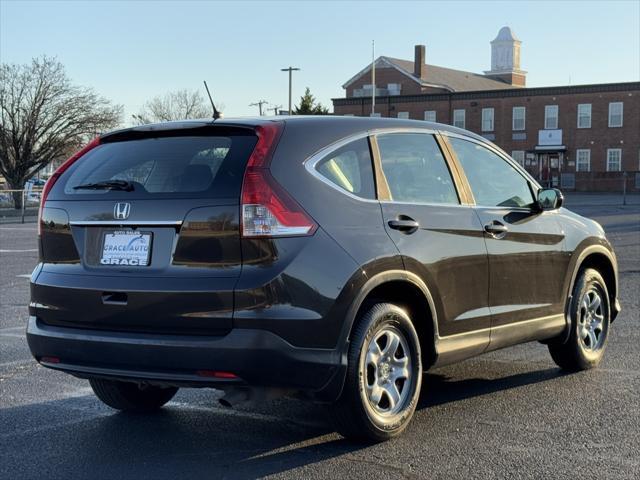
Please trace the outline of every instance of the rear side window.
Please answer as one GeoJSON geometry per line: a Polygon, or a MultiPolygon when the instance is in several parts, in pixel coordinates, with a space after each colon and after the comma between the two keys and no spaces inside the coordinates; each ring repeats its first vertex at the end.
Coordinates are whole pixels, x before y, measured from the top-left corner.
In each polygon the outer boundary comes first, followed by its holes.
{"type": "Polygon", "coordinates": [[[459,202],[453,180],[443,155],[434,137],[429,134],[402,133],[381,135],[377,137],[382,166],[389,188],[392,200],[400,202],[419,203],[458,204],[459,202]]]}
{"type": "Polygon", "coordinates": [[[328,157],[319,162],[316,167],[317,171],[324,177],[340,188],[359,197],[366,199],[376,199],[371,155],[367,138],[363,138],[352,142],[331,153],[328,157]]]}
{"type": "Polygon", "coordinates": [[[226,197],[239,195],[245,166],[257,139],[253,135],[232,136],[184,136],[138,139],[103,144],[91,151],[71,168],[66,177],[62,194],[66,196],[85,196],[124,195],[128,198],[162,196],[193,196],[226,197]],[[77,186],[122,179],[133,184],[134,191],[77,189],[77,186]]]}
{"type": "Polygon", "coordinates": [[[450,138],[450,142],[465,172],[477,205],[482,206],[496,206],[526,208],[532,206],[534,199],[528,181],[511,165],[498,155],[482,145],[457,138],[450,138]]]}

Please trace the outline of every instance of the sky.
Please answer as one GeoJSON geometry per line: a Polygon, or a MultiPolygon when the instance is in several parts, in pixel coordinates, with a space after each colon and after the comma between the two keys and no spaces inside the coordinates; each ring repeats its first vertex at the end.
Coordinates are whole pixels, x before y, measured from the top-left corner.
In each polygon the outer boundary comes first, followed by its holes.
{"type": "Polygon", "coordinates": [[[149,98],[177,89],[202,89],[202,80],[207,80],[215,101],[223,103],[225,116],[257,115],[257,108],[248,105],[262,99],[286,109],[288,98],[288,76],[279,69],[292,66],[302,69],[293,76],[294,104],[308,86],[319,101],[331,108],[331,99],[345,95],[341,85],[371,61],[371,41],[375,40],[376,54],[412,60],[414,44],[426,44],[427,63],[480,73],[490,68],[490,42],[504,24],[510,26],[522,43],[521,68],[528,71],[527,86],[542,86],[633,81],[640,81],[640,0],[618,1],[481,1],[415,2],[264,1],[260,2],[168,1],[38,1],[0,0],[0,62],[5,63],[29,63],[32,57],[45,55],[58,57],[75,83],[93,88],[101,95],[125,107],[124,124],[131,124],[131,118],[149,98]]]}

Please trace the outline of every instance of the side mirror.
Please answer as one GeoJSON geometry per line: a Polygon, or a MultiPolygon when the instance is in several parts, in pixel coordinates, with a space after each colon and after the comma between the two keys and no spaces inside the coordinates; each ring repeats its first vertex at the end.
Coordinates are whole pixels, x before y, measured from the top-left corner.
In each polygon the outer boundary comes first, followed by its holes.
{"type": "Polygon", "coordinates": [[[539,208],[543,211],[559,209],[563,205],[564,197],[561,191],[555,188],[539,189],[537,201],[539,208]]]}

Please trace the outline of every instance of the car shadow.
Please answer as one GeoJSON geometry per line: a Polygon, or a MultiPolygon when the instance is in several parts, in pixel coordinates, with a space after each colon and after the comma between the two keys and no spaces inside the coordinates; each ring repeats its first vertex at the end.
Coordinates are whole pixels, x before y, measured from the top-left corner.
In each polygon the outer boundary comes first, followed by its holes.
{"type": "MultiPolygon", "coordinates": [[[[52,478],[257,478],[299,469],[296,474],[328,459],[350,460],[349,455],[370,446],[346,441],[333,431],[322,406],[288,399],[277,400],[268,404],[229,410],[213,406],[214,394],[209,405],[202,401],[207,395],[186,393],[178,400],[156,414],[138,415],[114,412],[89,395],[42,403],[0,409],[0,478],[31,478],[45,476],[52,478]]],[[[562,375],[557,368],[516,374],[496,379],[477,378],[458,380],[447,375],[445,370],[425,374],[419,409],[467,399],[525,385],[552,380],[562,375]]]]}
{"type": "Polygon", "coordinates": [[[472,378],[457,380],[453,377],[446,374],[446,370],[440,369],[435,372],[424,373],[421,394],[417,408],[421,409],[476,397],[510,389],[547,381],[568,375],[557,367],[547,369],[518,373],[494,379],[478,378],[472,378]]]}

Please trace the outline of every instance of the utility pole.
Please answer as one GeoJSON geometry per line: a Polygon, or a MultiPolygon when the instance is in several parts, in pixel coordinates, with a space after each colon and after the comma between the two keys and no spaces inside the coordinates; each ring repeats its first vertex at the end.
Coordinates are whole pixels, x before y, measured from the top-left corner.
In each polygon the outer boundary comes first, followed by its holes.
{"type": "Polygon", "coordinates": [[[277,116],[278,114],[279,109],[282,108],[282,105],[274,105],[266,110],[273,110],[274,114],[274,116],[277,116]]]}
{"type": "Polygon", "coordinates": [[[253,103],[249,104],[249,106],[258,106],[259,110],[259,115],[262,116],[263,116],[263,105],[267,104],[269,103],[265,100],[260,100],[260,101],[253,103]]]}
{"type": "Polygon", "coordinates": [[[288,68],[282,68],[281,71],[288,71],[289,73],[289,101],[288,103],[289,107],[288,109],[289,115],[292,115],[292,72],[295,71],[299,71],[300,69],[301,68],[293,67],[289,66],[288,68]]]}

